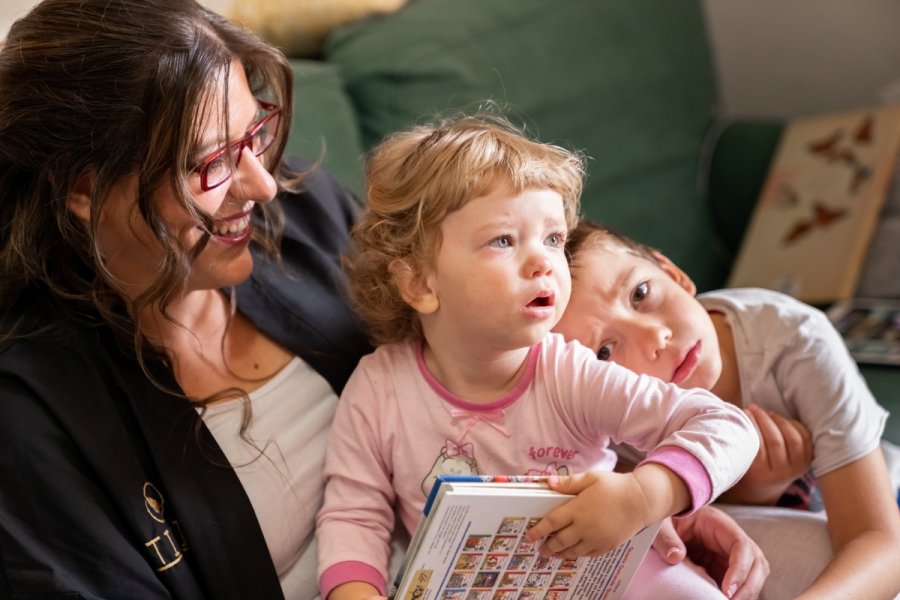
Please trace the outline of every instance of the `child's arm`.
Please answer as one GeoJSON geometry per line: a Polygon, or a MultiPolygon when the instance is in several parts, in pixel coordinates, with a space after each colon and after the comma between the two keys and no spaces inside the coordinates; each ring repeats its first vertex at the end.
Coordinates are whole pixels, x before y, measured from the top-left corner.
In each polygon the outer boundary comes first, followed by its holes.
{"type": "MultiPolygon", "coordinates": [[[[580,523],[589,519],[592,525],[586,530],[592,537],[581,546],[596,554],[609,551],[648,524],[678,513],[690,512],[708,503],[736,482],[750,465],[759,448],[759,436],[748,417],[743,411],[700,389],[685,390],[652,377],[640,376],[614,363],[598,361],[593,353],[583,346],[573,344],[559,353],[564,358],[553,365],[558,375],[553,380],[555,396],[569,401],[575,423],[599,444],[624,443],[650,455],[632,474],[596,473],[578,476],[576,490],[592,490],[550,513],[530,536],[534,539],[569,526],[577,514],[580,523]],[[562,518],[553,513],[563,510],[562,518]]],[[[555,544],[567,548],[581,544],[580,533],[573,529],[555,544]]],[[[560,338],[551,336],[548,343],[556,343],[560,338]]]]}
{"type": "Polygon", "coordinates": [[[789,347],[765,376],[777,384],[780,397],[787,399],[793,415],[813,432],[815,445],[814,464],[827,518],[828,531],[834,553],[833,558],[801,598],[847,597],[858,598],[892,597],[900,591],[900,572],[895,568],[900,562],[900,514],[879,443],[887,412],[877,404],[840,336],[822,312],[810,311],[805,320],[791,328],[791,337],[797,347],[789,347]]]}
{"type": "Polygon", "coordinates": [[[834,557],[809,588],[798,598],[809,599],[846,597],[861,598],[891,598],[900,591],[900,571],[896,567],[900,562],[900,514],[891,489],[881,449],[877,447],[865,457],[820,477],[819,484],[828,517],[828,528],[834,550],[834,557]]]}
{"type": "Polygon", "coordinates": [[[582,346],[573,344],[570,349],[571,363],[560,361],[555,367],[560,374],[556,379],[559,397],[575,399],[573,411],[579,427],[600,444],[624,444],[647,456],[648,461],[664,464],[675,471],[691,486],[702,475],[707,482],[706,495],[692,495],[690,509],[694,510],[714,499],[737,482],[750,466],[759,449],[759,434],[744,411],[699,388],[684,389],[656,378],[635,373],[615,363],[598,361],[593,353],[582,346]],[[667,464],[663,455],[676,459],[679,452],[694,462],[701,472],[695,478],[688,478],[675,463],[667,464]]]}
{"type": "Polygon", "coordinates": [[[760,435],[760,450],[747,472],[735,486],[723,493],[719,499],[728,503],[758,505],[774,505],[794,481],[809,470],[813,456],[813,445],[810,432],[801,422],[751,404],[746,410],[760,435]]]}
{"type": "Polygon", "coordinates": [[[323,505],[317,516],[316,531],[319,565],[319,585],[323,597],[362,600],[385,592],[390,539],[394,524],[394,512],[392,506],[395,496],[385,464],[377,423],[371,408],[380,398],[364,368],[358,367],[346,384],[337,408],[329,436],[325,467],[325,492],[323,505]]]}
{"type": "Polygon", "coordinates": [[[578,494],[575,498],[548,514],[526,534],[527,539],[534,542],[544,536],[553,535],[542,545],[541,553],[545,555],[555,554],[568,558],[602,554],[618,546],[646,526],[691,507],[691,496],[687,485],[668,467],[655,463],[643,463],[630,473],[594,471],[569,477],[551,478],[549,483],[552,488],[563,493],[578,494]],[[598,518],[598,514],[614,515],[614,518],[598,518]]]}
{"type": "MultiPolygon", "coordinates": [[[[653,548],[668,563],[674,565],[688,558],[701,567],[717,582],[721,591],[733,600],[754,600],[758,597],[770,572],[770,566],[761,548],[733,518],[717,508],[708,505],[699,508],[694,514],[664,520],[653,542],[653,548]]],[[[635,464],[621,455],[615,467],[616,472],[627,473],[635,468],[635,464]]]]}

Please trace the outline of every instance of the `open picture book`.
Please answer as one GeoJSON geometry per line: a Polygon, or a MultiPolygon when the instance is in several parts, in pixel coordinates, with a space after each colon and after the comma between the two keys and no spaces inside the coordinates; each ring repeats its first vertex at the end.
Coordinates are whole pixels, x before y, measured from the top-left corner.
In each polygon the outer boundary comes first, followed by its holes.
{"type": "MultiPolygon", "coordinates": [[[[539,551],[542,540],[532,543],[523,538],[525,531],[553,509],[574,497],[551,490],[540,478],[521,476],[440,476],[434,486],[424,509],[424,516],[413,535],[406,558],[397,575],[388,598],[400,600],[573,600],[585,598],[611,600],[622,597],[637,567],[650,547],[660,523],[646,528],[614,550],[600,557],[584,557],[568,560],[541,556],[539,551]]],[[[598,515],[598,518],[615,518],[615,515],[598,515]]]]}
{"type": "Polygon", "coordinates": [[[858,295],[857,287],[865,271],[866,295],[884,296],[897,282],[879,285],[877,281],[893,280],[900,246],[886,214],[886,199],[897,177],[900,158],[900,104],[794,119],[788,122],[770,167],[728,282],[728,287],[762,287],[784,292],[810,304],[823,305],[858,295]],[[881,222],[884,229],[870,255],[869,248],[881,222]]]}

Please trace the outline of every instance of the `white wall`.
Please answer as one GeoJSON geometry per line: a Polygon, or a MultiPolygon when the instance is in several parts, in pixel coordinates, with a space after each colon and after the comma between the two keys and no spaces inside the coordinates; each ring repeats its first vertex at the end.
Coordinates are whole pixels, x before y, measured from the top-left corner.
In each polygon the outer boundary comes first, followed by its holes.
{"type": "MultiPolygon", "coordinates": [[[[727,115],[745,117],[787,117],[839,110],[883,102],[900,102],[900,0],[704,0],[722,93],[722,112],[727,115]]],[[[15,18],[21,16],[34,4],[34,0],[0,0],[0,37],[4,36],[15,18]]],[[[224,10],[232,0],[203,0],[213,9],[224,10]]]]}
{"type": "Polygon", "coordinates": [[[710,32],[718,66],[723,111],[728,115],[756,117],[788,117],[847,109],[866,105],[900,101],[900,0],[704,0],[710,32]]]}
{"type": "Polygon", "coordinates": [[[0,39],[5,38],[7,32],[14,21],[18,18],[22,16],[35,4],[34,0],[0,0],[0,39]]]}

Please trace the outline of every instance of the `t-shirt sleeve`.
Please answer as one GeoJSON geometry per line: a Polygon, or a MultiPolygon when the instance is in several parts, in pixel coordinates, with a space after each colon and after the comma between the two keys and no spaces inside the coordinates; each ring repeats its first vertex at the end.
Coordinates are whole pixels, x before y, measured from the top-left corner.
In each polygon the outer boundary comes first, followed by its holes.
{"type": "Polygon", "coordinates": [[[812,467],[814,474],[820,476],[863,457],[878,447],[888,414],[875,400],[841,338],[823,313],[811,309],[809,316],[799,327],[794,338],[794,347],[780,355],[778,362],[770,367],[788,409],[796,412],[790,415],[805,424],[813,434],[814,452],[812,467]]]}

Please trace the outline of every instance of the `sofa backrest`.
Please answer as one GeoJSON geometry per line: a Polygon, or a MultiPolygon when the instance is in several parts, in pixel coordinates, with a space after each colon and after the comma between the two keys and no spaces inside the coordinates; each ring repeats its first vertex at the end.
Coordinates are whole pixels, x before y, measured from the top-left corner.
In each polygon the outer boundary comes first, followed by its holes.
{"type": "MultiPolygon", "coordinates": [[[[325,47],[325,62],[339,73],[357,121],[361,145],[366,149],[390,132],[440,113],[474,109],[481,100],[498,102],[513,120],[524,124],[537,139],[584,151],[589,156],[588,176],[582,202],[582,212],[663,251],[684,267],[703,289],[721,284],[728,269],[716,252],[713,228],[698,181],[698,162],[715,103],[715,85],[702,8],[699,0],[568,0],[553,3],[542,0],[414,0],[398,12],[356,24],[333,34],[325,47]]],[[[297,106],[298,129],[302,130],[303,107],[297,106]]]]}

